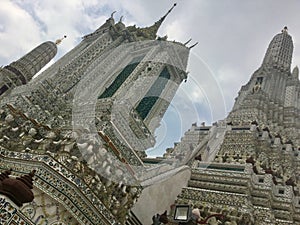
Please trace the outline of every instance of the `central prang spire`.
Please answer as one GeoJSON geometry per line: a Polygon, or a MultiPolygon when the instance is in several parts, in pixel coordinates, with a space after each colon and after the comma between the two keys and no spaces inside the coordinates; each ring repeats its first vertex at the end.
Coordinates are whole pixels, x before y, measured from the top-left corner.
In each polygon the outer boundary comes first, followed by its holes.
{"type": "Polygon", "coordinates": [[[228,121],[229,121],[236,125],[237,124],[249,125],[250,122],[255,122],[269,128],[273,134],[278,133],[287,140],[291,140],[295,143],[300,143],[299,136],[299,109],[299,96],[300,84],[298,78],[298,70],[297,66],[291,73],[291,65],[293,49],[293,43],[292,38],[288,33],[287,27],[284,27],[281,33],[274,36],[268,47],[261,67],[253,73],[248,83],[242,87],[237,98],[233,108],[228,117],[228,121]]]}
{"type": "Polygon", "coordinates": [[[274,37],[270,43],[264,58],[262,66],[267,67],[271,67],[278,68],[282,70],[290,72],[291,62],[292,61],[293,45],[292,37],[288,34],[288,28],[284,27],[280,34],[278,34],[274,37]]]}

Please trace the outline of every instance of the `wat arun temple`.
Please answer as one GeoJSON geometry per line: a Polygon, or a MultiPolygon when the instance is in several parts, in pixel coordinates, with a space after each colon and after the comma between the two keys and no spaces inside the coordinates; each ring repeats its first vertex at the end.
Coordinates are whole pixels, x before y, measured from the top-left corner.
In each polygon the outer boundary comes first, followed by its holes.
{"type": "Polygon", "coordinates": [[[101,27],[89,34],[85,34],[79,44],[46,69],[41,71],[56,55],[63,38],[54,42],[48,41],[41,44],[16,61],[0,68],[0,224],[15,225],[23,224],[30,225],[109,225],[207,224],[240,225],[300,225],[300,84],[298,67],[291,69],[293,42],[286,26],[274,36],[267,48],[263,61],[247,83],[241,87],[231,111],[227,117],[208,126],[192,124],[178,143],[167,149],[163,156],[149,159],[145,151],[155,145],[155,133],[180,84],[188,79],[187,67],[190,51],[196,44],[171,41],[157,35],[158,30],[176,4],[165,15],[149,27],[126,26],[121,20],[115,21],[113,13],[101,27]]]}

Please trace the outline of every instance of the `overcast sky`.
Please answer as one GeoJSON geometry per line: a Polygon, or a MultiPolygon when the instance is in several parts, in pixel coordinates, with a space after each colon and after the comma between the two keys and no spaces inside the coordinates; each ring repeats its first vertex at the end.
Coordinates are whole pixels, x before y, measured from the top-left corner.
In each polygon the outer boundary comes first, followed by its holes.
{"type": "MultiPolygon", "coordinates": [[[[161,153],[165,147],[173,145],[191,125],[191,123],[204,121],[208,124],[224,118],[231,109],[240,87],[247,82],[254,71],[260,66],[270,40],[287,25],[294,42],[294,49],[293,66],[300,64],[300,12],[300,0],[243,0],[178,0],[177,5],[173,11],[167,18],[159,31],[160,36],[168,35],[168,39],[184,42],[192,38],[191,44],[200,43],[191,50],[188,68],[189,74],[188,82],[182,84],[169,108],[157,134],[160,138],[158,142],[158,151],[152,151],[148,154],[155,155],[161,153]]],[[[97,29],[110,15],[112,11],[116,11],[115,20],[119,20],[120,16],[124,16],[123,22],[127,25],[135,24],[140,27],[151,25],[169,10],[175,1],[163,0],[51,0],[0,0],[0,65],[6,65],[20,57],[42,42],[49,40],[55,40],[65,35],[69,37],[60,45],[56,60],[80,42],[81,37],[97,29]]]]}

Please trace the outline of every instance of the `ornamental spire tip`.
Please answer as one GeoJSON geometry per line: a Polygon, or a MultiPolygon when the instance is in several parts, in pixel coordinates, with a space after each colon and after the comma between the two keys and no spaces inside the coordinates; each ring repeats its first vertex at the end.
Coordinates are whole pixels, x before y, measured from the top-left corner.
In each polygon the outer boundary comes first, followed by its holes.
{"type": "Polygon", "coordinates": [[[161,25],[170,12],[172,11],[177,4],[175,2],[173,5],[164,16],[163,16],[151,26],[143,28],[140,28],[141,34],[142,32],[145,37],[155,39],[157,35],[157,33],[161,25]]]}
{"type": "Polygon", "coordinates": [[[171,12],[177,4],[178,3],[174,3],[173,5],[164,16],[160,19],[161,21],[161,22],[167,17],[170,12],[171,14],[171,12]]]}
{"type": "Polygon", "coordinates": [[[282,33],[288,33],[288,28],[289,27],[285,26],[282,31],[282,33]]]}
{"type": "Polygon", "coordinates": [[[113,19],[113,15],[117,12],[115,11],[114,10],[111,14],[111,17],[109,18],[113,19]]]}

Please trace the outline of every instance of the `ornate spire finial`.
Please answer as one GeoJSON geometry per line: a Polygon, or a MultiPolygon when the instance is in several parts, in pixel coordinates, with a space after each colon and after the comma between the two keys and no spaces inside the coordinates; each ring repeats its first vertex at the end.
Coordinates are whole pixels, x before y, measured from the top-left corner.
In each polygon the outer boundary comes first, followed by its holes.
{"type": "Polygon", "coordinates": [[[111,17],[109,18],[113,19],[113,15],[117,12],[115,11],[114,10],[111,14],[111,17]]]}
{"type": "Polygon", "coordinates": [[[282,33],[288,33],[288,29],[287,26],[285,26],[282,31],[282,33]]]}
{"type": "Polygon", "coordinates": [[[61,38],[56,40],[55,43],[57,45],[59,45],[62,41],[64,39],[68,36],[65,35],[61,38]]]}
{"type": "Polygon", "coordinates": [[[143,28],[141,28],[142,33],[146,36],[146,37],[155,39],[156,37],[157,32],[163,22],[168,15],[174,8],[177,4],[178,3],[174,3],[174,5],[169,9],[167,13],[156,22],[155,23],[155,24],[149,27],[143,28]]]}
{"type": "Polygon", "coordinates": [[[164,19],[166,16],[167,18],[167,16],[174,8],[177,4],[178,3],[174,3],[174,4],[168,11],[161,19],[164,19]]]}
{"type": "Polygon", "coordinates": [[[122,22],[123,18],[123,16],[121,16],[119,20],[119,22],[122,22]]]}
{"type": "Polygon", "coordinates": [[[164,20],[171,12],[177,4],[178,3],[174,3],[174,4],[163,17],[159,18],[161,19],[154,24],[157,24],[158,22],[159,26],[160,26],[164,20]]]}

